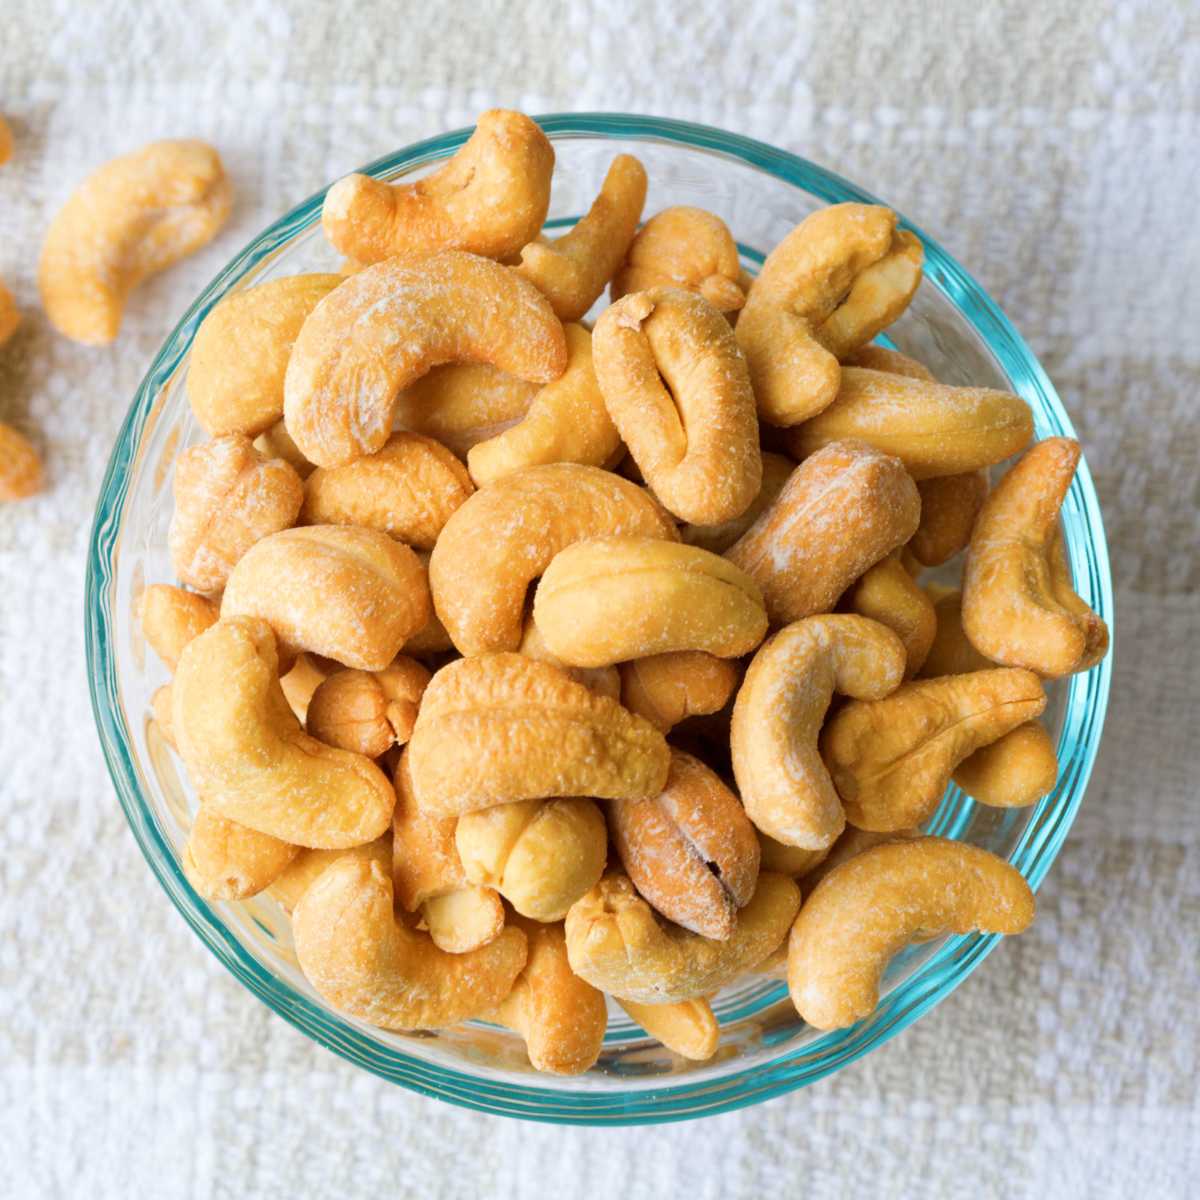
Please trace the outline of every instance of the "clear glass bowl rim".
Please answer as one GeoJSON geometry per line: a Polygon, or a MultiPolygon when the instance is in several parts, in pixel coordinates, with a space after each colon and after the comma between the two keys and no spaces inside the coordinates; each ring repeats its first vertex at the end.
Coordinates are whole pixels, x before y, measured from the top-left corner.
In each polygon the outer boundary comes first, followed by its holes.
{"type": "MultiPolygon", "coordinates": [[[[890,994],[869,1019],[791,1052],[716,1080],[699,1080],[626,1094],[614,1089],[568,1091],[515,1084],[433,1064],[372,1042],[351,1025],[309,1001],[254,960],[189,886],[138,785],[128,728],[117,688],[111,591],[126,493],[145,424],[157,395],[187,352],[200,321],[234,283],[320,217],[324,188],[267,228],[230,261],[194,302],[159,351],[138,390],[118,436],[101,488],[89,544],[85,593],[86,650],[92,706],[103,752],[125,816],[153,873],[196,934],[238,980],[286,1021],[343,1058],[405,1088],[478,1111],[549,1122],[588,1125],[632,1125],[681,1120],[733,1110],[806,1086],[848,1064],[905,1028],[956,988],[997,944],[997,935],[952,936],[919,971],[890,994]]],[[[762,170],[828,202],[881,200],[823,167],[762,142],[705,125],[655,117],[613,113],[562,113],[536,117],[551,138],[581,137],[649,141],[706,151],[762,170]]],[[[1058,853],[1078,810],[1098,749],[1111,684],[1112,652],[1094,669],[1069,681],[1062,743],[1076,745],[1073,777],[1039,803],[1011,859],[1036,891],[1058,853]]],[[[920,235],[926,252],[926,275],[962,312],[1036,414],[1039,436],[1074,436],[1073,427],[1047,375],[1009,320],[967,272],[922,230],[901,217],[901,224],[920,235]]],[[[1114,612],[1111,575],[1100,507],[1087,464],[1082,460],[1064,508],[1064,524],[1076,585],[1112,629],[1114,612]]],[[[471,133],[469,127],[412,144],[361,169],[379,177],[452,154],[471,133]]]]}

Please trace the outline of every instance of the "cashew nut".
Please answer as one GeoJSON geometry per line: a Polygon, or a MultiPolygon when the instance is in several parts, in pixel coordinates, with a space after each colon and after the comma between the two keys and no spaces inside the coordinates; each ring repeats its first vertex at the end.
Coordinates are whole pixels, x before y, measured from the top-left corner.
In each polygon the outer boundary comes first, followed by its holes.
{"type": "Polygon", "coordinates": [[[930,650],[920,671],[921,677],[933,677],[963,674],[993,668],[996,663],[979,653],[967,638],[962,626],[961,607],[962,599],[961,592],[955,588],[942,590],[931,586],[925,589],[932,601],[936,620],[936,631],[930,650]]]}
{"type": "Polygon", "coordinates": [[[349,278],[317,304],[297,335],[285,375],[285,418],[289,433],[304,456],[319,466],[334,467],[379,450],[391,435],[398,393],[441,362],[486,362],[533,382],[546,383],[561,376],[567,364],[565,334],[547,301],[531,283],[491,260],[458,251],[445,251],[420,260],[402,257],[385,260],[349,278]]]}
{"type": "Polygon", "coordinates": [[[700,997],[671,1004],[643,1004],[628,1000],[619,1000],[620,1007],[650,1036],[656,1038],[668,1049],[691,1061],[708,1061],[716,1052],[720,1035],[719,1024],[707,999],[700,997]]]}
{"type": "Polygon", "coordinates": [[[627,709],[643,717],[665,733],[688,717],[716,713],[726,705],[740,683],[741,673],[738,663],[698,651],[679,651],[635,659],[620,665],[621,702],[627,709]]]}
{"type": "Polygon", "coordinates": [[[279,839],[223,817],[208,804],[202,803],[196,813],[182,857],[182,867],[193,888],[204,898],[210,900],[241,900],[260,893],[273,883],[295,857],[299,848],[279,839]]]}
{"type": "Polygon", "coordinates": [[[147,587],[138,599],[136,612],[144,638],[170,671],[174,671],[180,654],[187,643],[213,625],[218,620],[219,612],[217,605],[207,598],[171,585],[155,584],[147,587]]]}
{"type": "Polygon", "coordinates": [[[289,705],[302,725],[306,721],[308,707],[316,690],[331,674],[340,669],[339,664],[315,655],[299,653],[291,669],[281,676],[280,684],[289,705]]]}
{"type": "Polygon", "coordinates": [[[338,670],[326,677],[313,691],[306,710],[305,725],[308,733],[329,745],[359,753],[371,758],[378,758],[394,745],[404,745],[411,735],[421,697],[431,677],[428,669],[411,658],[401,655],[382,671],[338,670]]]}
{"type": "Polygon", "coordinates": [[[0,421],[0,503],[24,499],[38,492],[43,484],[43,470],[40,457],[28,439],[9,424],[0,421]]]}
{"type": "Polygon", "coordinates": [[[518,652],[542,662],[547,662],[565,672],[568,676],[599,694],[607,696],[615,700],[621,700],[621,677],[617,667],[613,666],[590,668],[573,666],[563,661],[549,649],[532,616],[526,620],[518,652]]]}
{"type": "Polygon", "coordinates": [[[860,347],[846,355],[842,356],[842,367],[852,366],[893,373],[915,379],[936,382],[936,378],[931,370],[918,360],[891,348],[871,343],[860,347]]]}
{"type": "Polygon", "coordinates": [[[901,563],[898,554],[894,553],[868,569],[847,594],[849,607],[853,612],[878,622],[897,634],[905,648],[906,660],[905,678],[911,678],[920,670],[928,655],[936,634],[937,620],[932,602],[901,563]]]}
{"type": "Polygon", "coordinates": [[[101,166],[78,187],[51,223],[44,242],[39,265],[39,286],[46,315],[60,332],[78,342],[99,346],[115,340],[129,292],[147,277],[162,270],[208,243],[223,225],[231,208],[232,190],[217,152],[210,145],[194,140],[168,140],[153,143],[101,166]]]}
{"type": "Polygon", "coordinates": [[[989,483],[986,471],[980,470],[963,474],[949,475],[922,480],[917,484],[921,499],[921,521],[908,547],[922,567],[931,567],[944,563],[967,546],[976,517],[988,493],[989,483]]]}
{"type": "Polygon", "coordinates": [[[385,872],[390,872],[392,861],[391,829],[374,841],[346,849],[332,850],[302,848],[267,890],[286,912],[291,913],[311,884],[333,863],[346,856],[376,861],[385,872]]]}
{"type": "MultiPolygon", "coordinates": [[[[889,842],[923,837],[918,827],[909,827],[887,832],[878,832],[859,829],[852,825],[847,825],[843,832],[823,856],[820,861],[815,863],[802,873],[801,879],[803,895],[810,895],[823,878],[843,863],[872,847],[889,842]]],[[[786,952],[783,957],[786,965],[786,952]]]]}
{"type": "Polygon", "coordinates": [[[845,836],[845,831],[831,846],[815,849],[792,846],[780,842],[759,830],[757,834],[760,846],[761,869],[787,875],[794,878],[802,877],[820,865],[831,852],[833,846],[845,836]]]}
{"type": "Polygon", "coordinates": [[[20,324],[21,319],[20,312],[16,305],[15,300],[8,288],[0,280],[0,347],[9,341],[20,324]]]}
{"type": "Polygon", "coordinates": [[[997,807],[1023,807],[1034,803],[1053,789],[1058,778],[1058,762],[1053,740],[1040,722],[1032,721],[1017,727],[990,744],[982,747],[958,764],[953,773],[954,782],[980,804],[997,807]]]}
{"type": "Polygon", "coordinates": [[[742,514],[727,521],[709,525],[685,524],[679,531],[683,541],[718,554],[726,552],[774,502],[795,469],[796,463],[786,456],[769,452],[762,452],[762,482],[758,494],[742,514]]]}
{"type": "Polygon", "coordinates": [[[325,234],[338,251],[364,264],[399,255],[418,256],[445,249],[460,249],[500,260],[518,252],[540,232],[548,210],[555,154],[551,144],[536,123],[520,112],[495,109],[482,113],[471,136],[450,160],[430,175],[411,183],[392,185],[357,173],[346,177],[329,189],[323,205],[322,223],[325,234]]]}
{"type": "Polygon", "coordinates": [[[6,163],[12,157],[13,139],[11,129],[7,121],[0,114],[0,165],[6,163]]]}
{"type": "Polygon", "coordinates": [[[799,1015],[809,1024],[823,1031],[848,1026],[870,1015],[878,1004],[880,980],[888,961],[915,936],[978,931],[1007,934],[1020,933],[1030,925],[1036,908],[1033,894],[1021,874],[1005,861],[977,847],[936,837],[882,844],[862,852],[830,873],[807,899],[790,933],[788,957],[788,987],[799,1015]]]}
{"type": "Polygon", "coordinates": [[[832,615],[806,618],[785,627],[760,648],[749,667],[734,706],[731,736],[732,767],[746,811],[757,828],[784,844],[818,851],[831,845],[846,825],[842,803],[818,752],[817,737],[834,692],[867,700],[885,697],[900,685],[905,666],[904,647],[895,634],[876,622],[855,615],[832,615]]]}
{"type": "Polygon", "coordinates": [[[1056,520],[1080,457],[1079,443],[1069,438],[1050,438],[1036,444],[1003,478],[985,502],[975,523],[965,568],[962,601],[962,626],[975,649],[1001,664],[1026,667],[1050,679],[1089,669],[1105,655],[1108,645],[1108,628],[1074,591],[1056,520]]]}

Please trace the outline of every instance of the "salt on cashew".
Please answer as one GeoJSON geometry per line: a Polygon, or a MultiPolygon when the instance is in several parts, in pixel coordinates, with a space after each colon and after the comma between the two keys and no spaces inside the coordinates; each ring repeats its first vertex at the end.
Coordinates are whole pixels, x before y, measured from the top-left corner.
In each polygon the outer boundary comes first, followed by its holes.
{"type": "Polygon", "coordinates": [[[487,944],[469,953],[451,954],[438,949],[428,935],[410,928],[393,912],[393,888],[387,872],[377,862],[344,856],[325,869],[302,896],[292,915],[293,940],[301,969],[318,994],[335,1009],[384,1028],[403,1030],[445,1027],[479,1015],[495,1006],[507,995],[527,958],[524,932],[509,926],[487,944]]]}
{"type": "Polygon", "coordinates": [[[739,912],[753,897],[759,871],[760,853],[755,831],[740,802],[715,773],[697,758],[672,748],[670,770],[664,790],[656,796],[611,802],[608,807],[609,825],[620,861],[637,890],[661,915],[687,929],[718,941],[733,936],[739,912]]]}
{"type": "Polygon", "coordinates": [[[659,1041],[668,1049],[691,1061],[708,1061],[716,1053],[720,1035],[719,1024],[708,1000],[704,996],[671,1004],[643,1004],[628,1000],[617,1000],[620,1007],[648,1034],[659,1041]]]}
{"type": "Polygon", "coordinates": [[[493,888],[470,885],[455,845],[456,817],[435,816],[421,809],[413,794],[407,752],[403,752],[395,773],[396,806],[393,816],[393,844],[392,878],[398,903],[409,913],[420,912],[435,946],[449,953],[467,953],[494,939],[505,926],[505,912],[498,893],[493,888]]]}
{"type": "Polygon", "coordinates": [[[962,474],[936,477],[920,481],[917,486],[921,497],[921,520],[908,548],[923,568],[941,565],[967,546],[976,517],[988,493],[989,483],[986,471],[979,470],[962,474]]]}
{"type": "Polygon", "coordinates": [[[647,175],[640,160],[624,153],[613,159],[596,200],[576,225],[560,237],[549,241],[533,240],[522,249],[518,270],[547,296],[557,316],[564,322],[574,322],[583,317],[616,273],[637,230],[647,190],[647,175]]]}
{"type": "Polygon", "coordinates": [[[268,458],[278,458],[288,463],[304,481],[315,468],[301,453],[287,432],[286,425],[281,418],[254,439],[253,445],[258,452],[268,458]]]}
{"type": "Polygon", "coordinates": [[[990,744],[982,747],[958,764],[953,773],[953,781],[979,804],[1003,808],[1029,806],[1054,789],[1058,776],[1058,763],[1054,742],[1040,721],[1030,721],[1017,727],[990,744]]]}
{"type": "Polygon", "coordinates": [[[919,380],[937,382],[936,377],[930,369],[918,360],[892,348],[871,343],[860,347],[842,357],[842,367],[850,366],[888,372],[919,380]]]}
{"type": "Polygon", "coordinates": [[[639,658],[620,664],[620,702],[632,712],[643,717],[665,733],[688,717],[716,713],[724,707],[738,687],[742,672],[736,662],[699,651],[678,651],[639,658]]]}
{"type": "Polygon", "coordinates": [[[187,643],[214,624],[219,616],[219,607],[206,597],[170,585],[156,584],[147,587],[137,601],[136,613],[143,635],[147,642],[170,671],[174,671],[180,654],[187,643]]]}
{"type": "Polygon", "coordinates": [[[585,538],[608,535],[635,535],[677,540],[674,524],[649,495],[634,484],[600,468],[574,464],[551,464],[527,468],[502,478],[475,493],[451,516],[438,540],[430,559],[430,579],[435,609],[459,651],[467,655],[515,649],[521,642],[527,589],[562,549],[585,538]]]}
{"type": "Polygon", "coordinates": [[[940,589],[931,586],[925,589],[933,604],[936,622],[936,632],[929,652],[919,673],[923,678],[962,674],[996,667],[996,663],[979,653],[967,638],[962,626],[961,606],[962,600],[961,592],[958,588],[940,589]]]}
{"type": "Polygon", "coordinates": [[[459,659],[439,669],[426,690],[408,748],[414,792],[420,807],[443,816],[520,800],[567,796],[590,796],[609,799],[632,798],[662,791],[669,767],[669,752],[662,733],[609,698],[595,693],[552,666],[515,653],[498,653],[459,659]]]}
{"type": "Polygon", "coordinates": [[[363,264],[400,255],[419,256],[446,249],[459,249],[499,260],[515,254],[536,237],[547,216],[555,155],[552,145],[535,121],[516,111],[494,109],[482,112],[471,135],[450,160],[428,176],[411,183],[392,184],[356,173],[344,178],[328,189],[322,209],[322,228],[336,250],[363,264]]]}
{"type": "Polygon", "coordinates": [[[905,683],[883,699],[851,701],[834,715],[821,733],[820,750],[842,801],[847,820],[860,828],[884,832],[920,824],[933,814],[958,764],[966,757],[1041,713],[1046,705],[1046,696],[1037,675],[1025,670],[1002,668],[905,683]]]}
{"type": "Polygon", "coordinates": [[[570,908],[565,923],[569,962],[575,973],[618,1000],[649,1004],[675,1003],[710,995],[762,961],[784,940],[799,908],[800,893],[793,881],[781,875],[760,872],[754,896],[740,912],[733,935],[724,941],[712,940],[664,921],[638,893],[626,874],[612,871],[570,908]]]}
{"type": "Polygon", "coordinates": [[[912,477],[918,481],[939,476],[968,473],[997,463],[1027,447],[1033,433],[1032,414],[1025,400],[1011,393],[978,387],[958,388],[882,371],[843,367],[835,400],[819,414],[787,433],[788,450],[801,460],[830,443],[849,438],[860,439],[901,460],[912,477]]]}
{"type": "Polygon", "coordinates": [[[16,305],[15,300],[8,288],[0,280],[0,347],[9,341],[20,324],[21,319],[20,312],[16,305]]]}
{"type": "Polygon", "coordinates": [[[518,652],[542,662],[547,662],[565,672],[568,676],[599,694],[607,696],[615,700],[621,700],[621,677],[617,667],[609,666],[594,668],[576,667],[565,662],[550,650],[531,615],[526,621],[518,652]]]}
{"type": "Polygon", "coordinates": [[[1027,883],[1014,867],[991,853],[971,845],[938,838],[921,838],[883,844],[864,851],[831,872],[807,899],[790,933],[788,957],[788,988],[799,1015],[816,1029],[827,1030],[849,1026],[871,1014],[877,1006],[882,973],[892,957],[918,935],[973,932],[1018,934],[1034,920],[1035,900],[1027,883]]]}
{"type": "Polygon", "coordinates": [[[1079,442],[1058,436],[1035,444],[1009,471],[985,501],[974,526],[963,580],[962,623],[968,639],[979,651],[998,663],[1029,668],[1050,679],[1090,669],[1107,653],[1108,631],[1105,624],[1074,591],[1058,527],[1058,514],[1080,459],[1079,442]]]}
{"type": "Polygon", "coordinates": [[[466,457],[472,479],[479,487],[526,467],[549,463],[566,462],[602,466],[609,462],[622,443],[606,408],[592,364],[592,334],[579,324],[565,326],[568,354],[567,368],[560,378],[544,386],[535,396],[526,413],[513,426],[471,447],[466,457]]]}
{"type": "Polygon", "coordinates": [[[750,652],[760,643],[767,630],[767,616],[758,587],[747,574],[722,557],[695,547],[648,537],[608,537],[578,541],[560,551],[550,563],[535,590],[533,617],[549,649],[565,662],[584,667],[598,667],[662,653],[696,650],[732,659],[750,652]]]}
{"type": "Polygon", "coordinates": [[[268,430],[284,416],[284,379],[289,356],[302,324],[319,301],[343,281],[341,275],[313,273],[282,277],[228,295],[208,313],[196,332],[189,359],[186,388],[190,406],[202,428],[211,436],[237,432],[252,437],[268,430]]]}
{"type": "Polygon", "coordinates": [[[451,451],[432,438],[410,432],[394,432],[379,450],[339,467],[315,469],[306,479],[300,521],[305,524],[358,525],[380,530],[413,547],[431,551],[448,518],[476,490],[466,469],[451,451]]]}
{"type": "Polygon", "coordinates": [[[795,461],[783,455],[766,451],[762,453],[762,481],[758,494],[742,514],[732,519],[714,524],[685,524],[680,530],[681,539],[688,544],[720,554],[729,549],[775,501],[796,467],[795,461]]]}
{"type": "Polygon", "coordinates": [[[429,621],[431,608],[426,569],[413,550],[377,530],[352,526],[318,525],[285,530],[260,540],[243,556],[229,576],[222,600],[222,616],[256,616],[270,623],[285,658],[303,650],[331,658],[342,665],[366,671],[381,671],[390,664],[406,641],[429,621]]]}
{"type": "Polygon", "coordinates": [[[754,398],[745,361],[727,321],[702,297],[678,288],[659,287],[625,296],[603,312],[595,325],[593,344],[595,372],[609,415],[646,481],[666,508],[684,521],[713,525],[739,516],[752,502],[762,486],[762,466],[754,398]]]}
{"type": "Polygon", "coordinates": [[[182,652],[171,688],[173,733],[196,793],[220,815],[297,846],[337,849],[371,841],[389,827],[395,798],[391,785],[375,764],[363,756],[330,748],[303,733],[279,686],[275,638],[266,622],[251,618],[223,619],[189,643],[182,652]]]}
{"type": "Polygon", "coordinates": [[[909,233],[896,231],[896,214],[879,206],[840,204],[817,210],[793,229],[765,260],[737,320],[736,337],[746,356],[761,418],[769,424],[787,427],[808,420],[834,402],[839,384],[839,358],[869,341],[904,310],[920,282],[923,253],[919,240],[909,233]]]}
{"type": "Polygon", "coordinates": [[[842,593],[873,564],[907,541],[918,526],[920,504],[916,486],[899,460],[856,440],[827,445],[796,468],[772,505],[726,553],[726,557],[749,574],[761,587],[772,626],[831,610],[842,593]]]}
{"type": "Polygon", "coordinates": [[[530,1063],[538,1071],[561,1075],[578,1075],[588,1070],[599,1058],[607,1025],[607,1010],[603,993],[576,975],[570,968],[562,922],[547,924],[517,918],[513,923],[525,933],[528,947],[527,961],[507,997],[483,1017],[517,1031],[524,1038],[530,1063]]]}
{"type": "Polygon", "coordinates": [[[298,847],[221,816],[209,804],[201,803],[192,824],[181,862],[185,874],[195,890],[206,900],[242,900],[258,894],[275,882],[299,851],[298,847]]]}
{"type": "Polygon", "coordinates": [[[522,801],[461,814],[457,819],[455,842],[467,879],[473,884],[494,888],[523,916],[542,922],[562,920],[570,906],[598,882],[606,864],[608,840],[604,818],[594,801],[583,796],[522,801]]]}
{"type": "Polygon", "coordinates": [[[412,658],[400,655],[385,669],[373,672],[347,669],[335,671],[320,682],[313,692],[306,708],[305,727],[308,734],[330,745],[377,759],[393,746],[405,744],[411,735],[421,697],[431,677],[429,670],[412,658]]]}
{"type": "Polygon", "coordinates": [[[485,362],[539,384],[559,378],[567,364],[565,334],[547,301],[532,284],[491,260],[451,249],[420,260],[402,257],[384,260],[348,279],[319,302],[301,328],[289,358],[284,385],[284,409],[288,432],[304,456],[319,466],[336,467],[382,448],[392,431],[397,395],[436,365],[449,362],[485,362]]]}
{"type": "Polygon", "coordinates": [[[44,310],[59,333],[88,345],[105,345],[115,340],[129,293],[144,279],[164,269],[208,243],[223,225],[231,209],[232,189],[215,148],[196,140],[167,140],[152,143],[101,166],[80,185],[51,222],[41,251],[38,279],[44,310]]]}
{"type": "Polygon", "coordinates": [[[348,849],[332,850],[302,848],[266,891],[287,913],[291,913],[311,884],[331,865],[344,856],[376,861],[385,872],[390,872],[392,861],[391,830],[373,841],[348,849]]]}
{"type": "Polygon", "coordinates": [[[224,588],[235,565],[260,539],[291,526],[297,518],[303,499],[303,485],[295,472],[284,460],[264,458],[244,435],[228,434],[185,450],[176,459],[173,489],[175,504],[167,537],[174,571],[183,582],[203,593],[214,593],[224,588]]]}
{"type": "Polygon", "coordinates": [[[883,698],[900,686],[905,667],[904,647],[897,636],[883,626],[860,616],[839,614],[806,618],[785,627],[766,642],[751,661],[734,706],[731,735],[733,769],[743,804],[755,827],[783,844],[819,851],[831,845],[845,827],[843,804],[818,751],[818,735],[834,692],[870,701],[883,698]]]}
{"type": "Polygon", "coordinates": [[[661,286],[681,288],[699,294],[721,312],[737,312],[746,301],[737,246],[726,224],[713,213],[692,206],[675,206],[664,210],[649,219],[629,245],[624,264],[613,280],[610,296],[614,302],[627,294],[661,286]]]}
{"type": "Polygon", "coordinates": [[[911,678],[919,672],[928,655],[936,634],[937,620],[932,602],[901,563],[898,554],[893,553],[868,569],[852,587],[848,594],[848,606],[851,611],[880,623],[897,634],[905,648],[906,660],[905,678],[911,678]]]}
{"type": "Polygon", "coordinates": [[[0,422],[0,502],[9,502],[24,499],[40,491],[43,485],[43,469],[41,459],[33,445],[24,435],[7,423],[0,422]]]}

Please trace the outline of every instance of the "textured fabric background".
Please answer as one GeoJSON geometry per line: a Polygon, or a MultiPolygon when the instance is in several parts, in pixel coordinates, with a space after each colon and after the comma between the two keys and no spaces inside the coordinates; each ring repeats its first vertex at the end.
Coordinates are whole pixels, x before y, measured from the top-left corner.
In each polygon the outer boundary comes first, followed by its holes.
{"type": "Polygon", "coordinates": [[[30,432],[47,455],[49,490],[0,514],[0,1190],[5,1196],[206,1197],[287,1195],[514,1196],[722,1197],[772,1195],[1185,1196],[1200,1176],[1197,941],[1200,934],[1200,737],[1200,421],[1200,249],[1195,218],[1200,136],[1200,10],[1191,4],[1137,0],[878,4],[840,0],[781,7],[761,0],[568,5],[249,0],[151,4],[127,0],[5,0],[0,25],[0,104],[17,134],[15,159],[0,171],[0,269],[28,318],[0,359],[0,416],[30,432]],[[1117,584],[1116,675],[1104,749],[1077,826],[1041,893],[1039,922],[906,1034],[813,1089],[708,1122],[648,1130],[562,1130],[476,1116],[387,1087],[319,1049],[251,999],[194,939],[149,876],[115,802],[92,729],[83,667],[82,580],[87,528],[111,441],[147,363],[178,313],[225,259],[270,219],[330,179],[405,142],[467,122],[496,102],[536,111],[607,107],[699,119],[776,142],[868,184],[940,239],[1004,306],[1043,360],[1078,425],[1104,505],[1117,584]],[[218,145],[239,191],[232,223],[214,245],[139,291],[114,348],[88,351],[54,336],[36,309],[35,260],[48,215],[91,167],[152,137],[203,136],[218,145]]]}

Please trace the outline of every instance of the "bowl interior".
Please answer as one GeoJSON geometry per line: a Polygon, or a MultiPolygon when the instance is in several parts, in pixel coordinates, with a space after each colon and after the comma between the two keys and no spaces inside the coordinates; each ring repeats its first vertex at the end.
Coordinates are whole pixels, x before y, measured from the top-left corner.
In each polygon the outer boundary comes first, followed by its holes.
{"type": "MultiPolygon", "coordinates": [[[[87,614],[91,681],[98,726],[122,804],[150,864],[180,911],[233,972],[276,1011],[342,1055],[389,1079],[472,1107],[551,1120],[624,1123],[673,1119],[735,1107],[821,1078],[903,1027],[959,983],[995,942],[988,936],[953,937],[911,947],[891,964],[878,1012],[852,1029],[824,1035],[801,1023],[778,981],[752,976],[725,990],[714,1004],[722,1024],[721,1050],[708,1064],[687,1063],[649,1039],[614,1005],[601,1062],[584,1077],[565,1080],[532,1072],[516,1034],[480,1023],[446,1031],[399,1034],[379,1030],[327,1010],[297,968],[287,918],[271,898],[209,905],[192,891],[177,865],[196,802],[180,766],[150,717],[150,696],[170,677],[142,640],[133,610],[144,585],[173,579],[167,548],[174,458],[182,448],[204,439],[184,396],[190,347],[197,324],[222,295],[280,275],[337,268],[340,260],[319,232],[320,196],[314,197],[260,236],[210,285],[165,344],[142,386],[119,439],[100,498],[89,565],[87,614]]],[[[639,155],[651,178],[646,214],[674,204],[693,204],[719,213],[734,231],[749,270],[807,213],[828,202],[874,198],[815,166],[763,145],[706,128],[641,118],[572,115],[544,119],[558,155],[549,227],[562,228],[588,209],[612,155],[623,150],[639,155]]],[[[1015,389],[1033,406],[1038,438],[1073,431],[1041,368],[1007,321],[954,261],[927,239],[926,278],[908,312],[887,332],[890,343],[924,361],[943,381],[1015,389]]],[[[977,806],[952,785],[927,830],[980,845],[1013,861],[1036,887],[1056,854],[1081,798],[1099,738],[1108,690],[1111,657],[1091,672],[1051,686],[1046,722],[1059,742],[1060,778],[1056,790],[1032,809],[998,810],[977,806]]],[[[1098,505],[1084,464],[1063,507],[1063,524],[1076,590],[1111,624],[1111,585],[1098,505]]],[[[366,168],[382,178],[417,177],[462,143],[465,131],[414,146],[366,168]]],[[[951,582],[959,570],[956,562],[941,572],[951,582]]]]}

